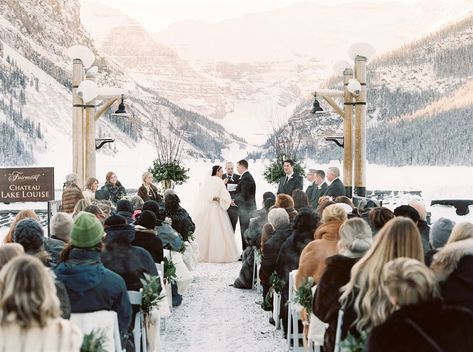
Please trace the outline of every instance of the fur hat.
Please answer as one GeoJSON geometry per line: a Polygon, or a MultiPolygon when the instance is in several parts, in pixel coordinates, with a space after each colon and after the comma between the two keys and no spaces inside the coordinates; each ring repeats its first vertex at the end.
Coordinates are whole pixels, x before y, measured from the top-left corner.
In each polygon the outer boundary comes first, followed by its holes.
{"type": "Polygon", "coordinates": [[[101,242],[104,234],[104,229],[102,225],[95,215],[87,212],[80,212],[75,218],[73,224],[71,235],[71,244],[76,247],[81,248],[89,248],[94,246],[101,242]]]}
{"type": "Polygon", "coordinates": [[[25,218],[16,224],[15,230],[13,236],[14,242],[21,244],[27,253],[35,253],[39,252],[43,245],[44,241],[44,232],[39,222],[30,218],[25,218]]]}
{"type": "Polygon", "coordinates": [[[455,224],[454,222],[447,218],[441,217],[431,226],[429,236],[432,247],[436,249],[443,247],[447,242],[455,224]]]}
{"type": "Polygon", "coordinates": [[[149,229],[154,229],[156,226],[157,220],[156,215],[152,212],[148,210],[144,210],[138,218],[135,223],[137,225],[143,226],[144,228],[149,229]]]}
{"type": "Polygon", "coordinates": [[[396,217],[401,216],[407,217],[414,221],[417,225],[417,223],[420,219],[419,213],[418,213],[416,209],[411,206],[407,205],[402,205],[394,209],[394,213],[396,217]]]}
{"type": "Polygon", "coordinates": [[[51,235],[64,241],[69,243],[72,229],[73,220],[71,215],[63,212],[58,212],[51,218],[50,223],[50,227],[51,235]]]}
{"type": "Polygon", "coordinates": [[[113,226],[128,224],[126,218],[120,215],[116,214],[112,214],[112,215],[105,219],[104,224],[104,228],[107,228],[113,226]]]}

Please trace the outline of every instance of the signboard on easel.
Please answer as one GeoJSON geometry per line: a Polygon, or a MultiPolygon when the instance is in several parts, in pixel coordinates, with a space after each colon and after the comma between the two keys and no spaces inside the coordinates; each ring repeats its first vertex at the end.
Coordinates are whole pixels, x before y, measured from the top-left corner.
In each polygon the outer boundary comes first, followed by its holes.
{"type": "Polygon", "coordinates": [[[10,203],[13,202],[47,202],[54,199],[54,167],[45,167],[43,168],[0,168],[0,202],[10,203]]]}

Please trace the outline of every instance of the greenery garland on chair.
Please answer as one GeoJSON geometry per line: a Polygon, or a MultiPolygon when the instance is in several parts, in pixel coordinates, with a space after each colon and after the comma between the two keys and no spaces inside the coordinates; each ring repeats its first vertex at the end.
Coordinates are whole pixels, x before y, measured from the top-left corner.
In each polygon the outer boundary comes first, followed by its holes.
{"type": "Polygon", "coordinates": [[[84,335],[81,347],[80,352],[106,352],[105,345],[106,340],[105,331],[102,329],[94,329],[89,333],[84,335]]]}
{"type": "Polygon", "coordinates": [[[264,299],[264,304],[267,308],[272,306],[272,299],[274,294],[277,293],[281,293],[282,290],[285,283],[284,281],[280,279],[276,271],[274,271],[270,276],[269,280],[270,284],[270,287],[264,299]]]}

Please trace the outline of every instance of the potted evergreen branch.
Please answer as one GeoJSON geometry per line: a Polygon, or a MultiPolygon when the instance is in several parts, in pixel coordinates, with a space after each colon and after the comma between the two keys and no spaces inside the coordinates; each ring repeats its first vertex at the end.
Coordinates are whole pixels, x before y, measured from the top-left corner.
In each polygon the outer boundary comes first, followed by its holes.
{"type": "Polygon", "coordinates": [[[84,334],[83,340],[80,351],[83,352],[105,352],[107,351],[105,347],[106,339],[105,332],[101,329],[94,329],[88,334],[84,334]]]}

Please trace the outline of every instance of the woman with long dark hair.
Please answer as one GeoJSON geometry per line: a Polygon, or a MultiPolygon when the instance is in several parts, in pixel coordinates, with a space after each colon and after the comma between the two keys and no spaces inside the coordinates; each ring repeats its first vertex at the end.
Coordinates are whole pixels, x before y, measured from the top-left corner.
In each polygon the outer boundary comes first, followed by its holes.
{"type": "Polygon", "coordinates": [[[234,233],[227,211],[231,202],[231,198],[222,179],[223,173],[223,168],[218,165],[213,166],[211,175],[202,186],[198,197],[199,203],[199,209],[195,218],[196,229],[194,235],[199,246],[200,252],[200,256],[199,260],[203,262],[233,262],[237,260],[239,255],[234,237],[234,233]]]}

